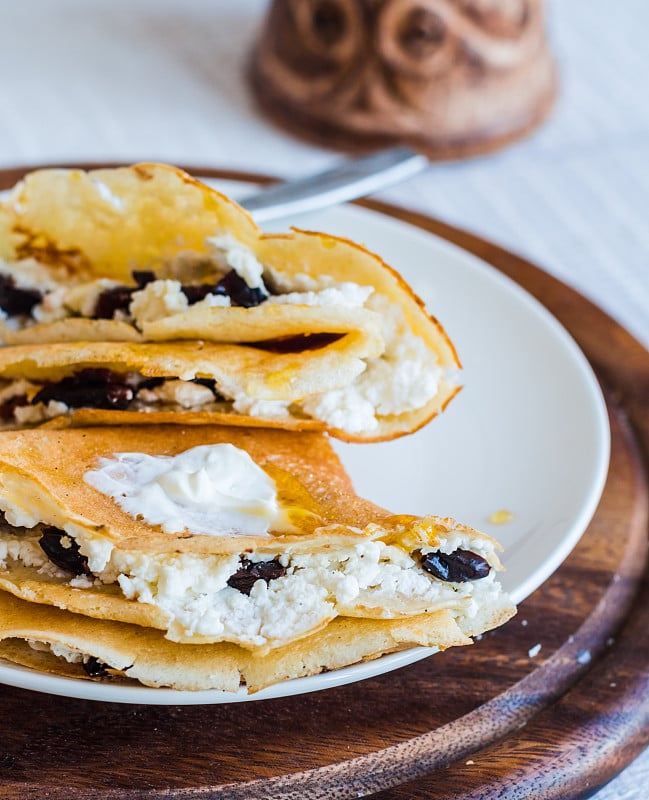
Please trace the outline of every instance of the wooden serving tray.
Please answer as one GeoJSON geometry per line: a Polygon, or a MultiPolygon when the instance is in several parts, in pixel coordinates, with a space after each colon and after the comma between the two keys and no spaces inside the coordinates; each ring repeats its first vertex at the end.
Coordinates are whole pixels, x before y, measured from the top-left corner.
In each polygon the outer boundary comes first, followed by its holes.
{"type": "MultiPolygon", "coordinates": [[[[362,797],[416,799],[581,798],[590,796],[634,758],[649,742],[649,583],[646,570],[649,490],[644,464],[649,452],[649,354],[622,328],[582,296],[524,260],[488,242],[419,214],[365,200],[364,206],[431,231],[482,257],[536,296],[576,338],[600,378],[608,398],[612,431],[612,455],[609,477],[597,513],[574,552],[551,578],[520,606],[518,617],[501,629],[485,635],[477,647],[456,649],[377,678],[308,695],[245,704],[170,707],[134,706],[68,699],[0,686],[0,797],[16,800],[31,797],[70,800],[74,798],[270,798],[324,800],[362,797]],[[531,660],[527,650],[539,641],[542,652],[531,660]]],[[[197,174],[260,182],[261,177],[196,169],[197,174]]],[[[0,188],[10,187],[25,170],[0,172],[0,188]]]]}

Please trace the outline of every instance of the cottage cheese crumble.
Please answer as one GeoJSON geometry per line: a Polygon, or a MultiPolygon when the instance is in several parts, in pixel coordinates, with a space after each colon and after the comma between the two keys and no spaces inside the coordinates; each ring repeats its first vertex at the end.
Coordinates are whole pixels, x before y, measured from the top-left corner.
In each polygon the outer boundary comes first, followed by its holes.
{"type": "MultiPolygon", "coordinates": [[[[285,576],[269,582],[258,580],[248,596],[227,585],[227,581],[240,564],[238,553],[225,556],[198,554],[145,554],[135,551],[124,551],[107,542],[77,531],[75,537],[93,572],[102,583],[118,583],[126,598],[154,605],[169,614],[170,638],[206,636],[258,647],[299,636],[336,616],[374,615],[383,618],[406,616],[444,608],[452,608],[460,625],[471,620],[482,605],[500,592],[493,569],[484,579],[457,584],[441,581],[422,571],[412,557],[400,548],[377,541],[366,540],[337,550],[283,555],[279,558],[287,570],[285,576]]],[[[8,557],[38,566],[48,563],[37,543],[37,534],[29,538],[0,532],[0,553],[5,546],[8,557]]],[[[438,548],[448,552],[458,546],[470,548],[487,558],[490,553],[458,532],[438,548]]],[[[262,562],[272,557],[260,551],[248,557],[262,562]]]]}
{"type": "Polygon", "coordinates": [[[294,291],[270,296],[265,302],[269,304],[285,304],[315,306],[335,306],[349,308],[362,308],[374,291],[373,287],[364,286],[351,282],[344,282],[337,285],[315,291],[311,290],[303,292],[294,291]]]}
{"type": "Polygon", "coordinates": [[[137,324],[170,316],[188,310],[188,299],[182,291],[182,286],[180,281],[168,279],[156,280],[148,284],[142,289],[134,293],[129,308],[129,312],[137,324]]]}
{"type": "Polygon", "coordinates": [[[138,403],[170,405],[176,405],[183,409],[198,408],[205,405],[213,403],[215,399],[214,394],[210,388],[190,381],[172,380],[166,380],[161,385],[150,389],[142,389],[138,391],[137,396],[138,403]]]}
{"type": "Polygon", "coordinates": [[[216,252],[223,255],[228,266],[236,271],[250,288],[258,288],[268,294],[263,279],[263,266],[258,260],[252,250],[237,240],[231,233],[206,239],[206,243],[214,248],[216,252]]]}
{"type": "Polygon", "coordinates": [[[408,330],[402,309],[383,296],[375,295],[368,300],[367,307],[379,313],[382,321],[382,331],[386,347],[382,357],[368,360],[366,369],[347,387],[307,398],[302,404],[303,410],[312,417],[322,420],[332,427],[351,433],[371,432],[379,426],[377,416],[395,415],[422,408],[436,394],[443,372],[436,355],[427,348],[424,341],[408,330]]]}

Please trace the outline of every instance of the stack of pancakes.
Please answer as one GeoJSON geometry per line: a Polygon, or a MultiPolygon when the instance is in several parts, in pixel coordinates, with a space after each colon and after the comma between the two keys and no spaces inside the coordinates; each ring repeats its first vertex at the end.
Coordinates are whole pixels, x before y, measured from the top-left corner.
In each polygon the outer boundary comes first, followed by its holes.
{"type": "Polygon", "coordinates": [[[244,210],[224,196],[175,169],[158,165],[93,171],[47,170],[29,174],[0,206],[0,307],[3,311],[0,356],[0,657],[38,669],[93,680],[135,680],[149,686],[254,691],[278,681],[334,669],[416,644],[445,649],[506,621],[515,610],[495,578],[500,567],[497,542],[448,518],[395,515],[357,496],[329,442],[329,436],[364,443],[412,433],[445,408],[457,391],[458,358],[448,337],[397,273],[363,247],[329,235],[300,231],[287,235],[262,235],[244,210]],[[131,456],[166,460],[205,447],[244,454],[272,485],[282,521],[263,528],[197,528],[189,512],[175,528],[123,504],[129,473],[121,495],[100,490],[91,477],[104,464],[121,464],[131,456]]]}

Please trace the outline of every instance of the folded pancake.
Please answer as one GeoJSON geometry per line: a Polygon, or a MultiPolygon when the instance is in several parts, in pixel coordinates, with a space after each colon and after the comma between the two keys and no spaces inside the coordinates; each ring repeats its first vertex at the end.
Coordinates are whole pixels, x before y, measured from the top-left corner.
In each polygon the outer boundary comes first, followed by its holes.
{"type": "MultiPolygon", "coordinates": [[[[6,319],[0,325],[0,340],[9,345],[36,345],[79,342],[113,343],[116,362],[120,343],[171,342],[185,340],[303,349],[307,356],[323,342],[335,338],[339,355],[355,349],[354,359],[361,359],[361,370],[341,385],[333,375],[327,389],[304,397],[299,413],[320,421],[342,438],[358,440],[389,438],[415,430],[441,411],[457,391],[456,373],[460,366],[455,350],[445,332],[401,278],[377,256],[351,241],[325,234],[295,230],[289,235],[263,235],[244,210],[226,197],[176,169],[160,164],[90,171],[44,170],[29,174],[0,205],[0,308],[6,319]],[[359,338],[368,343],[365,353],[358,355],[359,338]]],[[[267,420],[269,410],[252,398],[248,415],[267,420]]],[[[290,421],[294,410],[283,406],[284,417],[290,421]]]]}
{"type": "Polygon", "coordinates": [[[466,637],[503,623],[515,610],[495,577],[500,567],[496,541],[452,520],[433,517],[396,516],[356,496],[350,482],[326,438],[320,434],[222,427],[142,426],[125,429],[101,428],[6,432],[0,438],[0,507],[5,515],[0,535],[0,588],[33,603],[49,604],[83,615],[161,629],[172,642],[201,644],[230,642],[259,655],[307,638],[339,618],[406,620],[444,611],[466,637]]]}
{"type": "Polygon", "coordinates": [[[5,430],[54,422],[57,426],[156,423],[263,425],[297,430],[326,428],[326,423],[307,414],[307,402],[345,386],[366,367],[362,357],[368,352],[376,352],[380,342],[362,329],[341,339],[320,341],[320,346],[311,345],[309,349],[275,348],[205,342],[134,343],[80,342],[72,344],[24,345],[0,348],[0,424],[5,430]]]}
{"type": "Polygon", "coordinates": [[[111,621],[92,619],[44,605],[35,605],[0,591],[0,658],[28,667],[60,676],[115,683],[138,682],[147,686],[191,691],[213,689],[236,692],[243,686],[250,694],[279,681],[307,676],[368,660],[415,645],[433,646],[439,651],[452,646],[470,644],[471,640],[458,628],[449,612],[445,610],[404,619],[387,620],[335,619],[325,629],[261,656],[229,643],[201,645],[178,644],[166,640],[159,631],[111,621]]]}

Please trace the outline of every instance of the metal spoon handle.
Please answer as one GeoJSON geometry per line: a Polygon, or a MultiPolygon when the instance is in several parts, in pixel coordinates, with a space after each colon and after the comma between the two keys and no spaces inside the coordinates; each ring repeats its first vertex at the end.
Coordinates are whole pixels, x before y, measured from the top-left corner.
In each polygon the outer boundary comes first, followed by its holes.
{"type": "Polygon", "coordinates": [[[428,163],[426,157],[407,148],[399,147],[356,159],[349,159],[339,166],[321,173],[275,185],[243,198],[239,201],[252,215],[257,222],[265,222],[284,216],[288,216],[342,203],[370,194],[411,177],[422,170],[428,163]]]}

